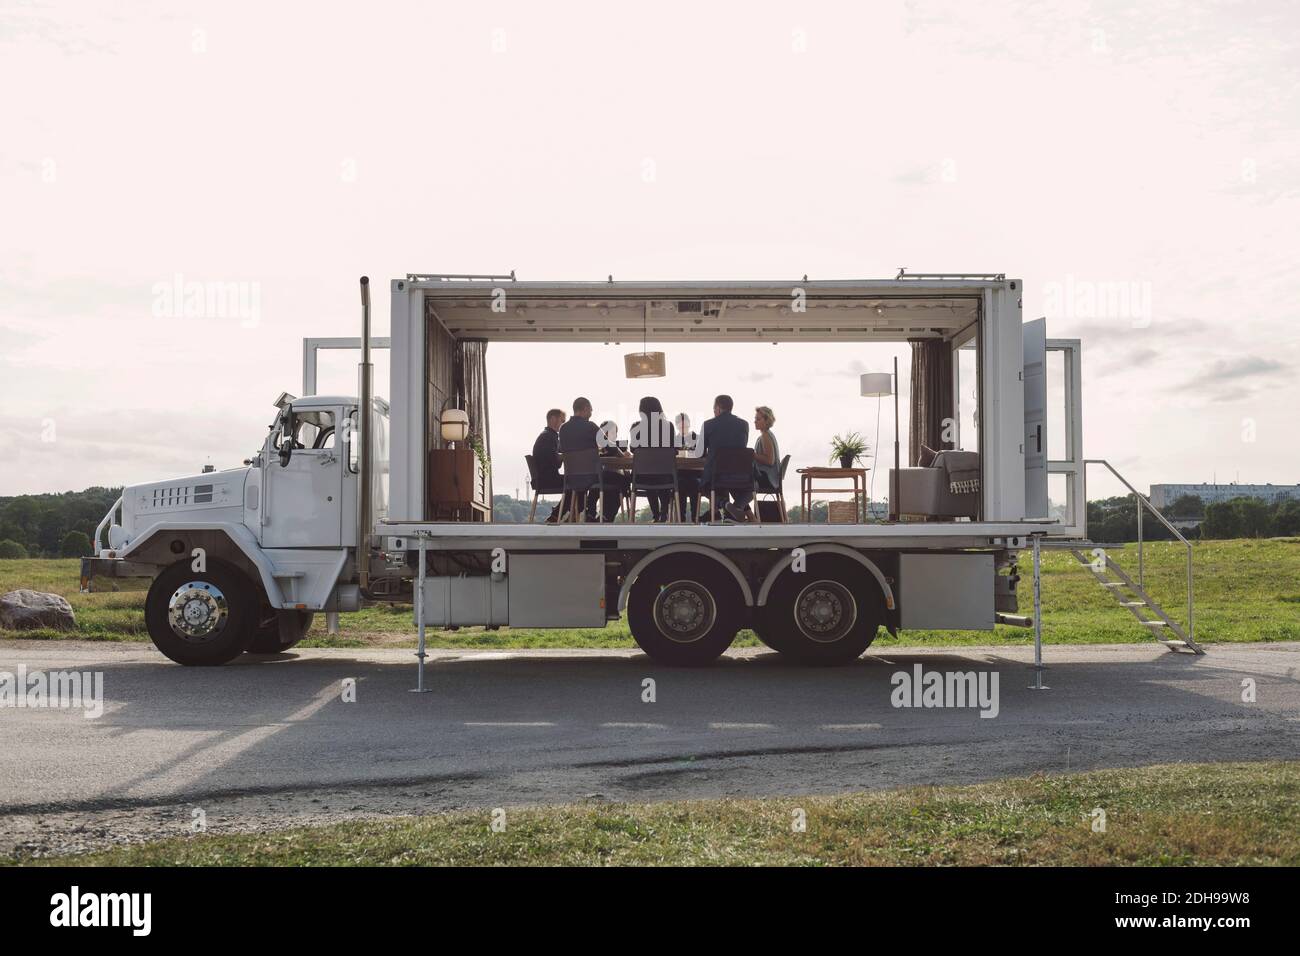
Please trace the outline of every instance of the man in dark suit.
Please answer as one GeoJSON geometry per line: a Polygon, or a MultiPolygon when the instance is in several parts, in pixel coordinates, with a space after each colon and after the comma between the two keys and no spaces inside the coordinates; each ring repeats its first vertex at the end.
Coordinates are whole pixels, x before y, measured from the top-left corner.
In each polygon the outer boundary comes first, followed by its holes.
{"type": "Polygon", "coordinates": [[[744,509],[752,497],[752,491],[711,490],[716,451],[723,449],[743,449],[748,447],[748,421],[731,413],[735,403],[729,395],[718,395],[714,403],[714,417],[703,424],[700,437],[704,449],[705,461],[700,480],[700,489],[710,493],[712,518],[716,521],[721,511],[736,521],[744,521],[744,509]],[[728,497],[732,498],[732,503],[728,504],[728,497]]]}
{"type": "MultiPolygon", "coordinates": [[[[562,485],[559,454],[559,431],[567,416],[561,409],[550,409],[546,416],[546,426],[535,441],[532,454],[537,474],[538,486],[544,488],[556,488],[562,485]]],[[[550,516],[545,520],[549,523],[555,523],[562,512],[560,508],[553,508],[550,516]]]]}
{"type": "MultiPolygon", "coordinates": [[[[592,406],[589,400],[584,397],[579,397],[573,401],[573,416],[560,427],[558,434],[559,450],[564,453],[585,449],[602,450],[598,442],[599,426],[591,420],[592,406]]],[[[610,521],[617,515],[621,496],[616,482],[611,480],[613,476],[606,476],[605,484],[607,489],[605,497],[604,510],[605,520],[610,521]]],[[[586,504],[586,518],[595,522],[599,491],[593,488],[589,493],[586,504]]]]}

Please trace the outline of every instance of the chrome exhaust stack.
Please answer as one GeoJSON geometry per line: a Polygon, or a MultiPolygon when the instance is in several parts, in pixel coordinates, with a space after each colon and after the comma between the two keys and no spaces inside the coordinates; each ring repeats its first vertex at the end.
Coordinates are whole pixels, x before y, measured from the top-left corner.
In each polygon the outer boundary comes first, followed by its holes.
{"type": "Polygon", "coordinates": [[[368,276],[361,276],[360,283],[362,309],[361,362],[359,366],[359,396],[358,423],[361,433],[358,449],[359,468],[357,549],[358,582],[363,595],[368,589],[370,574],[371,540],[373,527],[372,471],[373,467],[372,440],[373,388],[373,368],[370,349],[370,293],[368,276]]]}

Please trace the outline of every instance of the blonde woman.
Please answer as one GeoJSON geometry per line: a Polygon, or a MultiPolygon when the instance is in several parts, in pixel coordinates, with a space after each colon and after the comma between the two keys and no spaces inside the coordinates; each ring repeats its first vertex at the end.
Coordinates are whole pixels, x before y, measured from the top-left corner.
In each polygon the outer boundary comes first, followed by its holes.
{"type": "Polygon", "coordinates": [[[754,445],[755,458],[754,467],[759,490],[777,492],[780,488],[780,451],[777,439],[771,429],[775,421],[775,416],[771,408],[766,406],[759,406],[755,408],[754,426],[759,434],[754,445]]]}

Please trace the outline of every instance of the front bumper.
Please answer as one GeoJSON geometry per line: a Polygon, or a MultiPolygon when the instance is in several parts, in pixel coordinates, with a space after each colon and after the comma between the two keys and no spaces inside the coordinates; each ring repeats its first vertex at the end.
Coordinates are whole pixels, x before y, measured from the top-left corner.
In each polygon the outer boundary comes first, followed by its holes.
{"type": "Polygon", "coordinates": [[[127,582],[129,586],[114,588],[114,590],[123,590],[146,589],[159,571],[155,565],[115,558],[93,557],[83,557],[81,561],[80,590],[84,593],[92,593],[95,578],[111,578],[127,582]]]}

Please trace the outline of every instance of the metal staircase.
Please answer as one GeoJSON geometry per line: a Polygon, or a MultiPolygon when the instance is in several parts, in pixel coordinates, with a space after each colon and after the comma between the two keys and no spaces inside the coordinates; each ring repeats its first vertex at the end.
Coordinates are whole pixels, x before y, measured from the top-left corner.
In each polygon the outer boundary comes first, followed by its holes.
{"type": "Polygon", "coordinates": [[[1149,629],[1158,642],[1175,651],[1189,651],[1195,654],[1204,654],[1203,649],[1187,633],[1151,596],[1147,591],[1118,565],[1104,548],[1096,548],[1094,552],[1095,557],[1090,557],[1081,550],[1072,549],[1071,553],[1082,564],[1088,568],[1100,585],[1111,593],[1120,605],[1130,612],[1140,624],[1149,629]]]}
{"type": "Polygon", "coordinates": [[[1136,580],[1114,561],[1105,548],[1095,548],[1091,557],[1079,548],[1071,548],[1071,554],[1087,568],[1102,587],[1111,593],[1119,604],[1131,613],[1135,618],[1157,641],[1173,651],[1200,655],[1206,653],[1194,638],[1193,582],[1193,548],[1190,542],[1135,488],[1105,460],[1092,459],[1084,463],[1104,465],[1137,499],[1138,569],[1136,580]],[[1186,549],[1186,626],[1174,620],[1145,590],[1143,514],[1144,510],[1155,516],[1186,549]]]}

